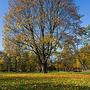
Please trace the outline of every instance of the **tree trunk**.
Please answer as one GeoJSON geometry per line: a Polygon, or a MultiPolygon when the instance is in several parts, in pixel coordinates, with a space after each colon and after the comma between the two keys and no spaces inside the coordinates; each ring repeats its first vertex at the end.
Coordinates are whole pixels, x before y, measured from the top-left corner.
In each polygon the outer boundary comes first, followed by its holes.
{"type": "Polygon", "coordinates": [[[87,65],[83,64],[83,69],[85,72],[88,68],[87,67],[87,65]]]}
{"type": "Polygon", "coordinates": [[[8,72],[12,71],[11,70],[11,60],[9,58],[7,65],[8,63],[7,68],[8,72]]]}
{"type": "Polygon", "coordinates": [[[15,60],[15,72],[17,72],[17,60],[15,60]]]}
{"type": "Polygon", "coordinates": [[[43,63],[42,66],[42,71],[43,73],[47,73],[47,63],[43,63]]]}

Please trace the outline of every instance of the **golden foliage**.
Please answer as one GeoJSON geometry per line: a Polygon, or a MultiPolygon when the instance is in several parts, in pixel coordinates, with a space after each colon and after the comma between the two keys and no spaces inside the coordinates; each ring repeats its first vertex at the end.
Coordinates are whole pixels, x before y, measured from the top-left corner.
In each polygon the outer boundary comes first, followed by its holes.
{"type": "Polygon", "coordinates": [[[75,68],[81,68],[81,64],[78,58],[76,58],[74,63],[73,66],[75,68]]]}
{"type": "Polygon", "coordinates": [[[57,18],[56,16],[52,18],[52,24],[54,25],[58,25],[59,24],[64,25],[65,22],[64,21],[62,18],[58,17],[57,18]]]}
{"type": "Polygon", "coordinates": [[[16,12],[20,12],[20,11],[24,10],[24,7],[22,6],[18,6],[15,8],[16,12]]]}
{"type": "Polygon", "coordinates": [[[43,37],[45,38],[42,40],[43,43],[48,44],[48,42],[51,42],[49,43],[54,42],[54,37],[51,37],[53,36],[49,34],[43,37]]]}
{"type": "Polygon", "coordinates": [[[21,41],[23,40],[23,36],[24,35],[20,34],[16,36],[16,40],[21,41]]]}
{"type": "Polygon", "coordinates": [[[6,23],[4,26],[4,32],[9,32],[9,30],[10,30],[8,25],[6,23]]]}
{"type": "Polygon", "coordinates": [[[4,64],[4,60],[0,60],[0,65],[3,64],[4,64]]]}

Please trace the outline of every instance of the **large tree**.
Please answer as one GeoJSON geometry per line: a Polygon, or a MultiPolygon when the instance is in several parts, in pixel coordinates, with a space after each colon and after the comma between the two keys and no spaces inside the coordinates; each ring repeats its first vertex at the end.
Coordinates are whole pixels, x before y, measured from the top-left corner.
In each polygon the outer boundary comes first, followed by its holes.
{"type": "Polygon", "coordinates": [[[70,43],[75,44],[77,40],[78,35],[82,34],[80,33],[81,29],[79,24],[80,22],[80,17],[78,13],[77,8],[74,2],[74,0],[9,0],[9,10],[5,18],[5,22],[4,37],[4,42],[5,50],[8,51],[7,49],[11,48],[13,51],[15,45],[19,47],[20,50],[25,51],[30,50],[34,52],[37,56],[38,58],[38,62],[41,66],[42,67],[42,71],[46,73],[47,71],[47,61],[55,50],[60,47],[61,49],[62,44],[67,43],[65,42],[70,42],[70,43]],[[69,41],[71,40],[71,42],[69,41]]]}

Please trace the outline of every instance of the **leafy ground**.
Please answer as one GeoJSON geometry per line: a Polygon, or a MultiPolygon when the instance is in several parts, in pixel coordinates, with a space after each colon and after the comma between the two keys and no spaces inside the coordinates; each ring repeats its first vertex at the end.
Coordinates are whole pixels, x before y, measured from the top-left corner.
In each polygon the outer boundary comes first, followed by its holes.
{"type": "Polygon", "coordinates": [[[44,74],[40,73],[0,73],[0,90],[90,90],[90,72],[72,73],[74,72],[53,72],[51,73],[44,74]]]}

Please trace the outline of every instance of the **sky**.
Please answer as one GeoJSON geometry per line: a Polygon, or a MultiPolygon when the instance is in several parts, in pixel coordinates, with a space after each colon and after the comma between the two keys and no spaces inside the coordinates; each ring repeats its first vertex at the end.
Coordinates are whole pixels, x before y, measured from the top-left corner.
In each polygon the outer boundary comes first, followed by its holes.
{"type": "MultiPolygon", "coordinates": [[[[82,15],[84,15],[84,17],[82,17],[81,21],[82,19],[82,26],[86,26],[90,24],[90,0],[75,0],[76,2],[76,4],[79,8],[79,13],[82,15]]],[[[4,17],[8,9],[8,0],[0,0],[0,49],[2,52],[4,48],[3,47],[3,29],[4,21],[4,17]]]]}

